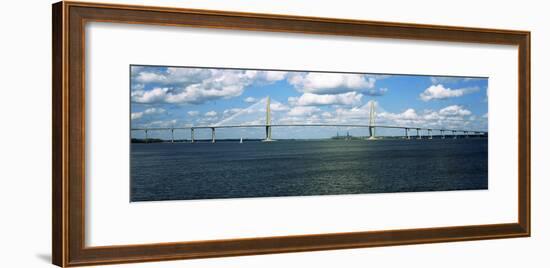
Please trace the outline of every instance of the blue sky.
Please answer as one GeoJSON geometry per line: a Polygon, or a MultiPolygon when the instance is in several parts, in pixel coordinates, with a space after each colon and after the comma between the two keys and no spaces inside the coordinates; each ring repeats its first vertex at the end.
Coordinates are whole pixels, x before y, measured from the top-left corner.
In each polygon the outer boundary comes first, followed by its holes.
{"type": "MultiPolygon", "coordinates": [[[[141,66],[130,66],[131,88],[130,96],[131,106],[131,124],[133,128],[141,128],[251,124],[265,124],[266,96],[271,97],[272,124],[346,123],[353,124],[369,124],[369,105],[376,106],[375,123],[379,125],[391,125],[487,131],[488,114],[487,96],[488,78],[431,76],[427,75],[385,75],[375,74],[248,70],[234,69],[141,66]]],[[[273,138],[325,138],[348,132],[352,135],[367,136],[367,129],[324,127],[289,128],[273,129],[273,138]]],[[[264,129],[221,129],[216,133],[218,138],[262,138],[264,129]]],[[[376,135],[403,135],[399,131],[379,129],[376,135]]],[[[151,132],[151,137],[168,138],[168,131],[151,132]]],[[[177,138],[188,138],[189,132],[182,130],[176,133],[177,138]]],[[[208,138],[211,133],[207,130],[197,133],[198,138],[208,138]]],[[[132,137],[141,138],[144,134],[134,130],[132,137]]]]}

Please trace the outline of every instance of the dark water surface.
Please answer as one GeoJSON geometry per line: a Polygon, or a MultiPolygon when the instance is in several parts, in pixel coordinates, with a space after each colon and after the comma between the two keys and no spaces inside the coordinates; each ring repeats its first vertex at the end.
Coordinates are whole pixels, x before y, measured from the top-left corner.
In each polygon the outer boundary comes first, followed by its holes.
{"type": "Polygon", "coordinates": [[[215,144],[207,143],[177,143],[131,144],[131,201],[176,200],[225,198],[326,195],[372,193],[488,189],[488,161],[487,138],[455,139],[436,139],[431,140],[388,140],[366,141],[359,140],[279,141],[270,143],[252,142],[219,142],[215,144]]]}

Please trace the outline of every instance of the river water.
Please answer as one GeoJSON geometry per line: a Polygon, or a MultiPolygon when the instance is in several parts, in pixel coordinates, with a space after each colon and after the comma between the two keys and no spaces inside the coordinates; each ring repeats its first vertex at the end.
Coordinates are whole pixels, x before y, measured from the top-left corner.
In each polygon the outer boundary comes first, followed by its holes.
{"type": "Polygon", "coordinates": [[[488,150],[486,138],[443,139],[435,138],[431,140],[377,140],[373,141],[357,140],[284,140],[268,143],[249,141],[244,143],[219,141],[215,143],[165,143],[131,144],[131,201],[185,200],[196,199],[295,196],[432,191],[488,189],[488,150]]]}

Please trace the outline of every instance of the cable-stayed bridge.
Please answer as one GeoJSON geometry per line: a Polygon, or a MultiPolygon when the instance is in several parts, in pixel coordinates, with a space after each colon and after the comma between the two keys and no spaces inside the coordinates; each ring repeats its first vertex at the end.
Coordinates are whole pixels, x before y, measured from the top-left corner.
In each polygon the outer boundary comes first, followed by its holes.
{"type": "Polygon", "coordinates": [[[376,134],[376,129],[399,129],[403,130],[403,139],[433,139],[433,134],[439,132],[439,138],[444,139],[447,137],[456,139],[460,136],[465,137],[476,136],[480,136],[484,137],[488,135],[488,131],[483,131],[459,129],[438,128],[409,126],[385,125],[377,125],[375,122],[376,113],[374,103],[371,103],[369,111],[369,124],[316,124],[271,124],[271,108],[270,97],[267,97],[266,108],[266,119],[265,124],[226,124],[228,125],[219,124],[199,126],[173,127],[131,128],[131,131],[144,131],[145,135],[145,141],[147,142],[149,138],[149,131],[170,131],[171,135],[171,142],[174,142],[174,130],[190,130],[191,140],[192,144],[196,141],[195,136],[195,130],[202,129],[211,129],[211,142],[216,143],[216,129],[243,128],[265,128],[265,138],[261,141],[268,142],[274,141],[272,138],[272,128],[285,127],[334,127],[357,128],[367,128],[369,131],[369,140],[373,140],[377,139],[376,134]],[[423,136],[422,133],[428,134],[423,136]]]}

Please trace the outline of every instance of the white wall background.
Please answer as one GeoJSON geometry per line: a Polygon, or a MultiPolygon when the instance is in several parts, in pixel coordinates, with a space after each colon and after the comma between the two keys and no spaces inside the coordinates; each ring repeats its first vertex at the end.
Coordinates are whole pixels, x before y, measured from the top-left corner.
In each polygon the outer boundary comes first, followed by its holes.
{"type": "MultiPolygon", "coordinates": [[[[324,267],[414,267],[418,266],[429,267],[549,267],[550,261],[546,255],[550,246],[550,210],[544,206],[550,202],[549,165],[545,165],[550,145],[545,136],[550,129],[545,116],[550,110],[548,105],[550,82],[545,75],[550,68],[550,27],[545,2],[531,0],[509,3],[502,1],[417,1],[395,0],[373,1],[266,0],[260,1],[230,0],[168,0],[158,1],[148,0],[134,1],[112,0],[113,2],[255,12],[436,24],[528,30],[532,31],[532,220],[533,237],[524,239],[512,239],[331,251],[253,256],[111,266],[116,267],[324,267]]],[[[0,19],[0,142],[0,267],[50,267],[51,165],[51,12],[50,1],[27,0],[23,1],[11,1],[3,4],[0,19]]]]}

